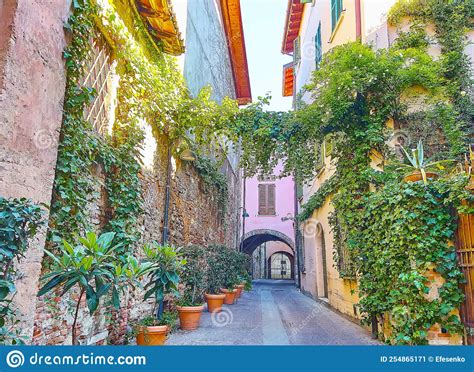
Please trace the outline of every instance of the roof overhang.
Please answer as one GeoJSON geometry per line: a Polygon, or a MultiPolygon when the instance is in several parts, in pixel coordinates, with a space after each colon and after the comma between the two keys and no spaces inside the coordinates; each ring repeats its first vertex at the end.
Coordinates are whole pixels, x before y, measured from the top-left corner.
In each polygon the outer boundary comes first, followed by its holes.
{"type": "Polygon", "coordinates": [[[157,45],[160,46],[165,53],[177,56],[184,53],[184,43],[179,32],[176,17],[172,9],[171,0],[135,0],[136,7],[148,31],[157,45]]]}
{"type": "Polygon", "coordinates": [[[288,4],[283,38],[282,51],[283,54],[289,54],[293,53],[293,49],[294,47],[293,43],[294,39],[298,36],[303,14],[305,4],[300,2],[300,0],[288,0],[288,4]]]}
{"type": "Polygon", "coordinates": [[[294,86],[294,68],[293,61],[289,63],[284,65],[283,68],[283,82],[282,93],[284,97],[293,96],[294,86]]]}
{"type": "Polygon", "coordinates": [[[252,102],[249,74],[246,51],[243,27],[240,4],[240,0],[220,0],[221,11],[229,52],[231,64],[235,87],[236,99],[241,106],[252,102]]]}

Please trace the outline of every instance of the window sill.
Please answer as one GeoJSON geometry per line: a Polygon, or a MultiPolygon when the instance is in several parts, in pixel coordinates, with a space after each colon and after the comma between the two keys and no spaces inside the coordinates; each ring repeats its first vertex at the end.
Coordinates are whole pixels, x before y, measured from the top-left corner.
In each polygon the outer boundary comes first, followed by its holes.
{"type": "Polygon", "coordinates": [[[276,214],[257,214],[257,217],[275,217],[278,215],[276,214]]]}
{"type": "Polygon", "coordinates": [[[329,43],[333,43],[332,42],[335,37],[335,33],[336,34],[344,18],[346,11],[346,9],[343,9],[339,18],[333,31],[332,31],[331,35],[329,39],[329,43]]]}

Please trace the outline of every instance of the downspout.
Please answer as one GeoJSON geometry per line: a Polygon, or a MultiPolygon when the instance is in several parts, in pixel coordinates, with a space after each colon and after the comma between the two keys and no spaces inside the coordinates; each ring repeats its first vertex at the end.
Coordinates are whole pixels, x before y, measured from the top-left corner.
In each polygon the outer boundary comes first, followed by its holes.
{"type": "MultiPolygon", "coordinates": [[[[246,178],[244,175],[243,182],[243,200],[242,219],[242,238],[245,236],[245,223],[246,217],[244,216],[246,211],[246,178]]],[[[241,239],[239,239],[239,251],[242,251],[243,246],[242,245],[240,241],[241,239]]]]}
{"type": "Polygon", "coordinates": [[[355,12],[356,32],[356,40],[361,41],[362,41],[362,26],[361,7],[361,0],[355,0],[355,12]]]}
{"type": "MultiPolygon", "coordinates": [[[[171,175],[172,171],[171,158],[172,153],[171,150],[171,144],[169,144],[167,156],[167,173],[165,191],[164,217],[163,224],[162,241],[162,245],[166,245],[168,243],[169,227],[168,228],[169,222],[169,215],[170,193],[171,175]]],[[[156,314],[157,319],[161,320],[163,314],[164,308],[164,303],[163,299],[158,303],[158,308],[156,314]]]]}
{"type": "Polygon", "coordinates": [[[296,177],[293,177],[294,183],[294,221],[293,219],[294,226],[294,230],[295,238],[294,236],[295,246],[296,264],[297,270],[294,272],[297,276],[297,287],[301,289],[300,260],[300,247],[299,230],[297,217],[298,215],[298,201],[297,184],[296,177]]]}
{"type": "Polygon", "coordinates": [[[168,243],[169,227],[168,228],[169,222],[169,215],[170,193],[171,175],[172,171],[171,158],[171,143],[168,148],[167,159],[167,173],[165,191],[164,217],[163,223],[162,244],[165,245],[168,243]]]}

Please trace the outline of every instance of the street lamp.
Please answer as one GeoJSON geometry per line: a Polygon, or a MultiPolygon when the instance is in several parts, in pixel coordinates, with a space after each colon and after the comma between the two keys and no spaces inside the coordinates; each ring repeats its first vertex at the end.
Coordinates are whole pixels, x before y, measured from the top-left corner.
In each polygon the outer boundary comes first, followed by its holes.
{"type": "MultiPolygon", "coordinates": [[[[237,220],[239,217],[239,211],[242,210],[242,216],[241,214],[242,220],[242,238],[245,234],[245,218],[246,218],[250,217],[249,213],[246,211],[245,207],[242,206],[237,209],[237,220]]],[[[241,248],[239,236],[239,229],[236,229],[237,233],[237,242],[239,250],[240,252],[241,250],[241,248]]]]}

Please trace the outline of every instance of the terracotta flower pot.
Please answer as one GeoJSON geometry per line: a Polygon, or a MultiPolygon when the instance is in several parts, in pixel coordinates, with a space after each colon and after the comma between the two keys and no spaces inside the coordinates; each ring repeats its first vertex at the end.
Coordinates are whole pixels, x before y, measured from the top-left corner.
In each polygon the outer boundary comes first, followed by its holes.
{"type": "Polygon", "coordinates": [[[201,316],[204,306],[202,305],[200,306],[178,306],[177,309],[179,313],[180,324],[180,328],[184,330],[196,330],[199,326],[201,316]]]}
{"type": "Polygon", "coordinates": [[[169,327],[165,325],[166,326],[156,326],[140,327],[136,336],[136,341],[137,345],[144,346],[152,346],[163,345],[165,342],[169,331],[169,327]]]}
{"type": "MultiPolygon", "coordinates": [[[[408,175],[403,178],[404,182],[418,182],[423,180],[423,178],[421,172],[416,171],[408,175]]],[[[434,172],[426,172],[426,178],[429,179],[436,179],[438,178],[438,174],[434,172]]]]}
{"type": "Polygon", "coordinates": [[[217,313],[221,311],[222,310],[222,306],[224,302],[226,295],[224,294],[205,294],[205,297],[207,301],[207,308],[209,312],[213,313],[217,313]]]}
{"type": "Polygon", "coordinates": [[[226,289],[222,288],[221,287],[221,292],[225,294],[224,304],[230,305],[234,304],[235,300],[236,300],[235,298],[237,290],[233,289],[235,290],[230,291],[226,289]]]}
{"type": "Polygon", "coordinates": [[[240,298],[243,290],[244,289],[244,285],[242,284],[238,285],[235,288],[237,292],[236,293],[236,298],[240,298]]]}

